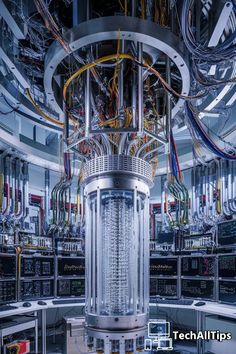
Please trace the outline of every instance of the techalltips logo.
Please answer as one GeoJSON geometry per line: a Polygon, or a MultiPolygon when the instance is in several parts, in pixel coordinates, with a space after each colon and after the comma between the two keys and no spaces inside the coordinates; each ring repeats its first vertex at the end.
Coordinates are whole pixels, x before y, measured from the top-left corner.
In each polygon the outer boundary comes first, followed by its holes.
{"type": "Polygon", "coordinates": [[[148,323],[148,337],[145,341],[145,351],[169,351],[173,350],[173,339],[178,341],[205,340],[217,340],[221,342],[225,340],[232,340],[232,334],[228,332],[221,332],[217,330],[201,331],[197,333],[192,331],[185,333],[178,331],[172,331],[173,338],[171,338],[170,332],[170,322],[163,320],[153,320],[148,323]]]}
{"type": "Polygon", "coordinates": [[[172,338],[170,336],[170,323],[165,321],[166,320],[156,320],[158,321],[149,322],[148,325],[148,339],[145,339],[145,351],[150,351],[169,350],[167,351],[173,350],[172,338]]]}

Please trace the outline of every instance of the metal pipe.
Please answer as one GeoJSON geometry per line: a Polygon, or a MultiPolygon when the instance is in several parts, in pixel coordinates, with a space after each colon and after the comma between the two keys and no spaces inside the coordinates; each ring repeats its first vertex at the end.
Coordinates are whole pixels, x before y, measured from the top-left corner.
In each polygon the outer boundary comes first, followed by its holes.
{"type": "Polygon", "coordinates": [[[111,155],[112,151],[111,149],[111,145],[108,138],[106,134],[102,134],[101,137],[102,135],[102,139],[106,148],[106,155],[111,155]]]}
{"type": "Polygon", "coordinates": [[[10,157],[8,156],[7,155],[5,159],[4,170],[4,187],[6,194],[6,200],[5,207],[2,213],[5,216],[9,214],[10,210],[10,157]]]}
{"type": "Polygon", "coordinates": [[[155,141],[155,139],[152,139],[150,140],[141,146],[137,151],[135,155],[137,157],[139,157],[141,153],[144,149],[155,141]]]}
{"type": "Polygon", "coordinates": [[[192,220],[193,222],[196,216],[196,185],[195,176],[196,172],[195,169],[196,171],[195,160],[193,166],[193,167],[191,171],[191,176],[192,192],[191,204],[192,214],[192,220]]]}
{"type": "Polygon", "coordinates": [[[118,153],[119,155],[123,153],[125,142],[128,134],[127,133],[123,133],[123,134],[120,140],[118,149],[118,153]]]}
{"type": "Polygon", "coordinates": [[[162,228],[164,231],[165,221],[165,193],[164,182],[165,184],[164,178],[165,177],[161,176],[161,218],[162,228]]]}
{"type": "Polygon", "coordinates": [[[163,144],[166,145],[167,141],[163,138],[161,136],[157,136],[151,132],[145,129],[144,130],[145,134],[150,137],[163,144]]]}
{"type": "Polygon", "coordinates": [[[11,148],[10,148],[6,150],[0,155],[0,213],[4,212],[3,211],[4,199],[4,187],[5,187],[4,183],[5,175],[4,177],[5,164],[5,160],[4,160],[7,155],[7,154],[11,152],[11,148]]]}
{"type": "Polygon", "coordinates": [[[29,177],[28,164],[29,163],[25,162],[23,164],[23,215],[24,221],[29,214],[29,195],[28,191],[29,183],[29,177]]]}
{"type": "Polygon", "coordinates": [[[49,169],[45,169],[45,189],[44,206],[44,228],[45,232],[47,232],[49,225],[49,219],[50,201],[50,190],[49,192],[50,186],[50,173],[49,169]]]}
{"type": "Polygon", "coordinates": [[[233,161],[228,161],[228,196],[228,203],[230,211],[235,214],[236,212],[236,208],[234,198],[234,188],[233,177],[234,179],[233,172],[234,174],[233,167],[233,161]]]}
{"type": "Polygon", "coordinates": [[[208,172],[208,186],[209,204],[209,214],[210,220],[214,220],[215,215],[214,210],[215,206],[213,194],[213,183],[214,185],[213,178],[213,170],[212,166],[213,164],[212,162],[207,166],[208,172]]]}
{"type": "Polygon", "coordinates": [[[83,22],[89,19],[89,0],[73,0],[73,28],[82,22],[83,22]]]}
{"type": "Polygon", "coordinates": [[[87,70],[85,74],[86,75],[85,84],[85,137],[87,138],[89,137],[89,133],[91,113],[90,96],[90,70],[87,70]]]}
{"type": "Polygon", "coordinates": [[[202,221],[204,219],[204,215],[202,215],[201,207],[200,203],[200,199],[202,195],[202,190],[201,192],[202,187],[201,180],[201,167],[199,166],[198,165],[196,169],[197,181],[197,192],[196,190],[197,196],[197,212],[196,216],[199,221],[202,221]]]}
{"type": "MultiPolygon", "coordinates": [[[[139,65],[138,68],[138,135],[142,136],[143,134],[143,123],[144,125],[143,118],[143,74],[142,76],[143,70],[142,65],[139,65]]],[[[139,63],[142,64],[143,60],[143,44],[139,42],[138,45],[138,55],[139,63]]]]}
{"type": "Polygon", "coordinates": [[[130,151],[133,145],[135,145],[139,142],[135,139],[133,140],[131,140],[126,150],[126,155],[129,155],[130,153],[130,151]]]}
{"type": "Polygon", "coordinates": [[[23,190],[22,171],[22,164],[20,159],[17,159],[16,162],[16,169],[17,185],[16,202],[17,208],[15,217],[17,218],[15,219],[19,219],[22,217],[23,213],[23,190]],[[20,204],[20,208],[19,206],[20,204]]]}
{"type": "Polygon", "coordinates": [[[137,83],[136,72],[137,71],[133,70],[132,77],[133,78],[132,81],[132,120],[133,128],[136,128],[136,119],[137,101],[137,83]]]}
{"type": "Polygon", "coordinates": [[[222,215],[223,205],[222,207],[221,200],[222,196],[221,185],[222,184],[221,177],[220,160],[218,159],[215,160],[216,170],[216,189],[217,193],[216,200],[216,209],[218,214],[221,215],[222,215]]]}
{"type": "MultiPolygon", "coordinates": [[[[123,121],[124,119],[124,63],[123,61],[119,64],[118,81],[118,114],[119,116],[123,115],[123,121]]],[[[124,53],[124,41],[122,38],[121,43],[121,53],[124,53]]]]}
{"type": "MultiPolygon", "coordinates": [[[[157,147],[153,149],[143,155],[142,158],[143,159],[147,158],[149,155],[153,153],[158,151],[159,147],[157,147]]],[[[152,158],[154,158],[153,156],[152,158]]]]}
{"type": "Polygon", "coordinates": [[[132,14],[131,12],[132,16],[132,17],[136,17],[137,15],[137,0],[132,0],[132,14]]]}
{"type": "Polygon", "coordinates": [[[207,193],[206,170],[206,166],[202,166],[201,168],[202,186],[202,215],[208,219],[209,211],[207,207],[207,193]]]}
{"type": "Polygon", "coordinates": [[[79,140],[75,141],[66,148],[67,151],[71,149],[82,142],[88,139],[89,139],[96,145],[99,150],[99,154],[97,155],[101,155],[104,154],[104,149],[100,143],[99,145],[99,143],[95,138],[91,138],[81,137],[79,140]]]}
{"type": "Polygon", "coordinates": [[[232,193],[232,197],[235,208],[236,206],[236,170],[235,172],[236,165],[234,161],[232,161],[233,178],[232,193]]]}
{"type": "MultiPolygon", "coordinates": [[[[168,143],[168,149],[167,153],[169,153],[170,149],[170,142],[171,124],[171,112],[172,114],[171,107],[171,97],[169,92],[166,92],[166,139],[168,143]]],[[[166,59],[166,74],[167,82],[171,87],[171,62],[169,56],[167,56],[166,59]]]]}
{"type": "Polygon", "coordinates": [[[14,216],[14,200],[15,186],[14,179],[15,181],[14,174],[14,169],[13,165],[14,157],[12,156],[10,156],[9,169],[9,179],[10,197],[10,215],[13,216],[14,216]]]}
{"type": "Polygon", "coordinates": [[[221,158],[220,162],[220,166],[221,180],[221,204],[223,209],[223,213],[227,216],[230,216],[231,214],[230,209],[229,211],[228,201],[226,199],[226,185],[225,176],[223,160],[221,158]]]}

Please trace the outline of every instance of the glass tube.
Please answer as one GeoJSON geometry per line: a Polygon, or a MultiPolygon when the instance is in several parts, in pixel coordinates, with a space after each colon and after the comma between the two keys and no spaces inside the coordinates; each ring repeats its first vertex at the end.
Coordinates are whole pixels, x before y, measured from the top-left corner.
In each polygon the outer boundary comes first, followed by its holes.
{"type": "Polygon", "coordinates": [[[108,190],[99,190],[90,193],[87,197],[86,208],[86,280],[87,284],[86,295],[86,310],[88,314],[108,316],[121,316],[143,314],[148,313],[149,291],[149,219],[148,215],[149,205],[147,195],[136,190],[122,190],[118,189],[108,190]]]}

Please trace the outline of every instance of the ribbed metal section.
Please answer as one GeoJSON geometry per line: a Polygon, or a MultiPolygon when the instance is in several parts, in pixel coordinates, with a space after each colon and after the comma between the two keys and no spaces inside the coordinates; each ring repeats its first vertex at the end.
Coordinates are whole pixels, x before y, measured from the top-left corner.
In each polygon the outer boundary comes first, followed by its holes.
{"type": "Polygon", "coordinates": [[[104,156],[98,157],[89,161],[84,164],[82,171],[82,180],[84,181],[89,178],[101,175],[110,174],[122,173],[127,174],[131,174],[134,176],[140,177],[145,180],[150,186],[153,182],[152,171],[152,166],[147,162],[139,158],[123,155],[106,155],[104,156]]]}

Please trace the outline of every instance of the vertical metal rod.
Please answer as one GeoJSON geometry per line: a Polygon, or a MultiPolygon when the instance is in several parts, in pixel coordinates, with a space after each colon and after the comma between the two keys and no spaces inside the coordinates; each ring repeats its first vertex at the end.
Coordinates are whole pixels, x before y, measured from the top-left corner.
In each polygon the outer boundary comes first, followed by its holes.
{"type": "Polygon", "coordinates": [[[82,22],[86,21],[88,12],[88,0],[73,0],[73,27],[76,26],[82,22]]]}
{"type": "Polygon", "coordinates": [[[138,211],[139,219],[138,224],[139,222],[139,243],[140,251],[139,249],[140,275],[140,306],[141,312],[144,311],[144,283],[143,285],[144,279],[144,265],[143,263],[144,259],[143,255],[144,249],[144,240],[142,236],[144,235],[144,225],[143,214],[141,208],[141,199],[139,195],[138,197],[138,211]]]}
{"type": "Polygon", "coordinates": [[[96,310],[96,268],[96,222],[97,224],[96,215],[96,205],[95,200],[92,205],[92,231],[91,235],[92,239],[91,241],[92,249],[92,260],[91,258],[92,264],[92,285],[93,297],[92,295],[93,301],[93,307],[95,312],[96,310]]]}
{"type": "Polygon", "coordinates": [[[90,70],[87,70],[86,72],[86,76],[85,93],[85,137],[87,137],[89,136],[89,132],[90,114],[91,111],[90,106],[90,70]]]}
{"type": "Polygon", "coordinates": [[[144,283],[145,281],[144,288],[144,292],[145,290],[144,297],[144,312],[148,312],[149,306],[149,276],[147,276],[149,273],[149,264],[150,260],[149,253],[150,246],[149,245],[150,240],[150,236],[149,232],[147,235],[146,230],[146,228],[149,224],[149,195],[146,195],[146,197],[144,203],[144,225],[143,229],[144,247],[143,259],[144,265],[144,283]]]}
{"type": "Polygon", "coordinates": [[[137,4],[137,0],[132,0],[132,15],[131,13],[132,17],[136,17],[136,12],[137,4]]]}
{"type": "Polygon", "coordinates": [[[86,15],[87,20],[91,19],[90,18],[90,0],[87,0],[87,4],[86,15]]]}
{"type": "Polygon", "coordinates": [[[133,128],[137,127],[136,126],[136,117],[137,101],[137,95],[136,88],[137,84],[136,73],[134,69],[132,76],[132,114],[133,128]]]}
{"type": "MultiPolygon", "coordinates": [[[[137,205],[137,190],[135,187],[134,192],[134,197],[133,195],[134,201],[134,239],[136,247],[136,248],[133,253],[134,253],[134,269],[136,269],[137,263],[139,258],[138,255],[139,235],[138,224],[137,205]]],[[[139,297],[137,293],[138,289],[138,277],[136,272],[134,272],[133,277],[133,282],[134,286],[133,287],[134,291],[133,300],[133,307],[134,315],[136,315],[137,311],[137,301],[138,297],[139,297]]]]}
{"type": "Polygon", "coordinates": [[[101,297],[101,293],[102,287],[100,286],[100,282],[102,278],[101,259],[102,251],[102,247],[101,228],[101,203],[100,205],[101,199],[101,195],[99,187],[97,190],[97,244],[97,248],[96,252],[98,256],[97,259],[97,279],[96,277],[97,285],[97,312],[98,316],[100,313],[101,297]]]}
{"type": "Polygon", "coordinates": [[[35,321],[35,339],[34,348],[35,354],[38,354],[38,319],[37,317],[38,313],[36,313],[38,312],[34,313],[35,318],[36,316],[35,321]]]}
{"type": "MultiPolygon", "coordinates": [[[[55,254],[54,259],[54,275],[55,279],[58,279],[58,258],[55,254]]],[[[54,281],[54,297],[58,296],[57,295],[57,281],[54,281]]]]}
{"type": "MultiPolygon", "coordinates": [[[[165,222],[165,190],[164,185],[165,181],[164,178],[166,177],[162,176],[161,177],[161,217],[162,227],[162,231],[164,230],[165,222]]],[[[166,209],[167,211],[167,207],[166,205],[166,209]]]]}
{"type": "MultiPolygon", "coordinates": [[[[86,228],[85,249],[86,272],[86,303],[88,311],[89,313],[91,310],[91,296],[92,298],[91,289],[91,283],[92,271],[91,266],[92,268],[90,256],[91,254],[91,246],[92,238],[91,234],[92,232],[91,227],[91,223],[92,221],[90,215],[91,215],[89,211],[90,205],[90,200],[89,196],[86,196],[85,199],[86,206],[85,208],[87,217],[86,224],[86,228]]],[[[95,301],[93,297],[93,306],[95,301]]],[[[95,252],[95,250],[92,251],[95,252]]]]}
{"type": "Polygon", "coordinates": [[[50,201],[49,191],[50,185],[50,173],[49,169],[45,169],[45,197],[44,199],[45,203],[45,207],[44,205],[45,210],[44,227],[46,233],[49,223],[49,215],[50,205],[49,207],[50,201]]]}
{"type": "MultiPolygon", "coordinates": [[[[124,110],[124,64],[123,61],[120,65],[118,78],[119,96],[119,104],[118,111],[120,115],[124,110]]],[[[121,53],[124,53],[124,40],[122,40],[121,51],[121,53]]]]}
{"type": "MultiPolygon", "coordinates": [[[[143,134],[143,69],[141,65],[139,65],[138,68],[138,134],[141,135],[143,134]]],[[[143,46],[143,44],[142,43],[138,43],[138,57],[140,64],[142,64],[143,46]]]]}
{"type": "Polygon", "coordinates": [[[64,118],[64,123],[65,121],[64,128],[64,132],[63,130],[64,136],[64,140],[67,144],[67,140],[69,136],[69,117],[66,107],[65,102],[63,102],[63,106],[64,118]]]}
{"type": "MultiPolygon", "coordinates": [[[[171,97],[169,93],[167,91],[166,96],[166,139],[168,143],[168,149],[167,153],[169,153],[170,149],[170,140],[171,122],[171,97]]],[[[171,85],[171,62],[169,57],[167,55],[166,62],[166,80],[169,85],[171,85]]]]}
{"type": "Polygon", "coordinates": [[[46,346],[46,310],[44,309],[42,310],[41,311],[41,331],[42,335],[41,333],[42,347],[42,354],[46,354],[47,353],[46,346]]]}

